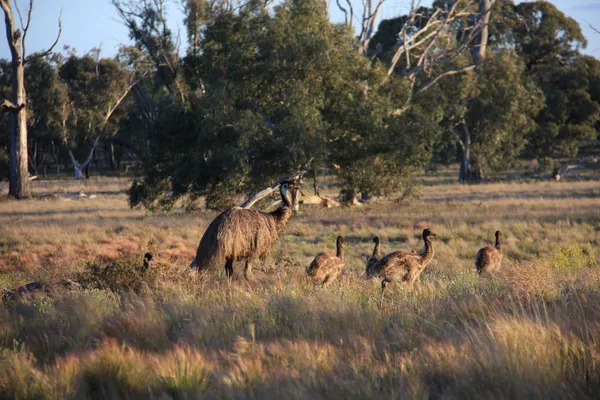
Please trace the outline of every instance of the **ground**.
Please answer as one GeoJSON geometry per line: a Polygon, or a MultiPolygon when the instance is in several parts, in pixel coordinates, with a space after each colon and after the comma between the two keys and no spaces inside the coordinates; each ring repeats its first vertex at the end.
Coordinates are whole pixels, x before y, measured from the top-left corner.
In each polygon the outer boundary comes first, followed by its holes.
{"type": "Polygon", "coordinates": [[[204,211],[158,215],[129,208],[123,192],[129,181],[115,178],[91,180],[86,183],[34,182],[35,194],[59,193],[24,201],[0,202],[0,288],[10,289],[35,280],[51,285],[64,277],[84,284],[69,290],[59,287],[7,301],[0,308],[0,398],[395,398],[596,397],[600,390],[600,218],[600,182],[590,175],[579,181],[511,180],[475,185],[456,185],[452,171],[422,176],[419,199],[378,199],[363,207],[326,209],[306,207],[291,220],[268,259],[256,266],[254,280],[249,284],[241,277],[242,265],[235,266],[238,276],[230,286],[221,270],[200,277],[187,269],[200,238],[216,212],[204,211]],[[435,256],[412,291],[393,284],[380,306],[380,281],[366,281],[363,274],[376,234],[382,238],[382,252],[422,248],[421,233],[425,226],[436,232],[435,256]],[[324,290],[304,279],[304,269],[319,251],[334,252],[337,234],[345,236],[345,269],[337,281],[324,290]],[[505,238],[503,269],[497,276],[481,277],[475,273],[474,258],[478,249],[492,242],[498,228],[505,238]],[[156,262],[145,275],[136,271],[146,250],[154,253],[156,262]],[[147,290],[134,292],[135,280],[147,281],[147,290]]]}

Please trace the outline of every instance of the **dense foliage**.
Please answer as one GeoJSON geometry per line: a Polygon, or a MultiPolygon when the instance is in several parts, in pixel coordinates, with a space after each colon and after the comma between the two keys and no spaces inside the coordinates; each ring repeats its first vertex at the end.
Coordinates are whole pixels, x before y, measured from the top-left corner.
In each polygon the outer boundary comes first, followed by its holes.
{"type": "MultiPolygon", "coordinates": [[[[251,1],[233,9],[228,2],[184,1],[188,46],[182,58],[173,34],[168,28],[163,0],[152,2],[111,0],[130,31],[133,47],[123,47],[115,59],[100,58],[99,49],[79,57],[73,53],[27,63],[30,121],[31,173],[51,164],[75,167],[88,156],[96,168],[118,168],[121,158],[137,165],[138,176],[130,191],[131,204],[154,208],[169,208],[180,198],[192,200],[205,195],[208,208],[225,208],[235,198],[296,169],[309,169],[314,175],[335,174],[342,184],[342,199],[350,200],[360,193],[364,198],[409,189],[412,173],[429,163],[462,162],[460,180],[478,180],[490,172],[509,168],[520,156],[547,160],[577,156],[584,141],[597,140],[600,111],[600,60],[579,53],[587,43],[577,23],[546,1],[516,4],[498,1],[491,13],[485,60],[476,62],[477,40],[464,41],[476,20],[457,16],[435,43],[441,53],[452,46],[461,50],[447,60],[419,58],[415,54],[393,61],[403,45],[399,32],[408,23],[407,36],[434,33],[428,22],[436,17],[436,8],[450,10],[453,1],[436,1],[432,7],[422,7],[416,20],[405,14],[382,22],[362,55],[355,34],[348,25],[331,23],[325,3],[317,0],[284,0],[273,6],[251,1]],[[464,72],[436,78],[448,65],[464,72]],[[100,138],[105,153],[91,152],[100,138]]],[[[3,61],[0,71],[1,91],[10,91],[10,67],[3,61]]],[[[478,1],[465,2],[475,16],[478,12],[478,1]]],[[[7,141],[2,135],[0,143],[6,149],[7,141]]]]}

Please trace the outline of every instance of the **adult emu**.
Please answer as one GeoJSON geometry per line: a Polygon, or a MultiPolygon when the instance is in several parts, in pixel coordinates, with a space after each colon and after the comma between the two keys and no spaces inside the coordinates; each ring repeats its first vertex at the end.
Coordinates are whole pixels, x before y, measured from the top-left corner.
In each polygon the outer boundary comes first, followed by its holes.
{"type": "Polygon", "coordinates": [[[253,260],[265,258],[294,213],[295,199],[298,188],[292,183],[285,182],[280,185],[280,193],[283,204],[276,210],[270,213],[239,207],[234,207],[223,212],[214,219],[205,232],[198,246],[195,261],[193,262],[199,271],[216,268],[224,264],[227,277],[232,278],[234,262],[244,260],[245,266],[244,276],[249,279],[251,272],[251,264],[253,260]]]}

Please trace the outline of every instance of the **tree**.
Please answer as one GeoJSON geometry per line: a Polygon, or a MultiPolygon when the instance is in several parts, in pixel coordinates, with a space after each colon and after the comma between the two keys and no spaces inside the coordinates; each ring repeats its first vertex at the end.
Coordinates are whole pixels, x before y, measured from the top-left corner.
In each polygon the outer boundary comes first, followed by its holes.
{"type": "Polygon", "coordinates": [[[537,127],[529,139],[527,153],[538,158],[544,157],[575,156],[581,139],[592,138],[596,136],[595,124],[598,119],[600,108],[597,97],[592,99],[593,82],[597,74],[597,61],[580,54],[579,50],[585,47],[587,43],[578,23],[573,19],[566,16],[551,3],[544,1],[517,4],[515,11],[519,17],[519,22],[513,27],[515,48],[524,60],[528,73],[542,90],[546,100],[544,106],[536,117],[537,127]]]}
{"type": "Polygon", "coordinates": [[[93,54],[87,54],[81,57],[72,55],[61,65],[59,73],[65,91],[62,116],[62,137],[74,170],[75,179],[80,179],[83,169],[89,164],[99,140],[110,136],[116,132],[118,124],[114,117],[128,94],[136,84],[138,79],[135,74],[126,71],[115,59],[99,58],[99,49],[93,54]],[[78,162],[73,151],[72,146],[84,150],[84,162],[78,162]]]}
{"type": "MultiPolygon", "coordinates": [[[[26,21],[24,22],[17,7],[21,22],[21,30],[16,28],[14,16],[10,0],[0,0],[0,6],[4,12],[7,40],[11,55],[12,69],[12,91],[11,100],[5,99],[2,105],[10,114],[10,135],[11,139],[10,152],[10,173],[9,194],[18,199],[29,197],[28,164],[27,127],[27,99],[25,87],[26,41],[27,34],[30,26],[34,1],[30,0],[26,21]]],[[[61,31],[61,23],[59,17],[59,32],[55,41],[49,49],[35,54],[29,57],[40,57],[50,54],[58,42],[61,31]]]]}
{"type": "Polygon", "coordinates": [[[537,116],[537,128],[530,137],[528,149],[528,153],[536,157],[558,157],[563,156],[576,157],[581,141],[585,139],[594,139],[597,135],[596,124],[600,117],[600,99],[599,95],[600,61],[590,56],[578,56],[570,65],[556,68],[547,76],[548,80],[540,84],[546,99],[544,107],[537,116]]]}
{"type": "Polygon", "coordinates": [[[513,51],[503,50],[493,53],[481,68],[474,94],[468,105],[462,129],[468,129],[471,136],[471,152],[472,165],[471,172],[476,180],[483,178],[483,169],[500,169],[509,165],[520,155],[536,126],[534,119],[543,105],[544,99],[542,92],[528,76],[524,73],[525,67],[522,61],[513,51]]]}
{"type": "Polygon", "coordinates": [[[483,59],[487,45],[488,26],[491,12],[497,3],[496,0],[460,1],[461,0],[445,1],[434,1],[432,8],[420,7],[420,1],[412,1],[409,14],[390,20],[382,21],[376,35],[369,41],[372,57],[379,59],[387,64],[387,74],[384,79],[383,84],[394,75],[407,79],[410,84],[405,104],[395,110],[395,114],[401,114],[409,108],[414,97],[427,91],[443,78],[472,71],[483,59]],[[476,49],[473,60],[468,63],[464,56],[469,49],[476,49]]]}
{"type": "MultiPolygon", "coordinates": [[[[202,50],[195,58],[189,53],[182,67],[185,72],[189,64],[204,83],[204,91],[197,92],[198,85],[190,84],[185,103],[173,95],[159,107],[159,117],[149,133],[142,177],[132,189],[131,196],[132,204],[142,204],[148,207],[171,206],[179,197],[188,196],[191,200],[205,195],[208,207],[221,208],[231,204],[235,197],[264,185],[264,181],[307,166],[318,174],[323,167],[342,178],[344,195],[351,200],[358,192],[380,194],[403,188],[414,165],[421,161],[418,143],[421,139],[404,128],[393,113],[395,92],[381,83],[387,71],[357,52],[352,34],[348,27],[330,24],[324,3],[317,1],[283,1],[271,10],[260,3],[248,3],[235,12],[220,11],[205,28],[199,45],[202,50]]],[[[192,75],[186,83],[199,79],[192,75]]]]}
{"type": "Polygon", "coordinates": [[[56,63],[45,58],[30,59],[26,66],[25,73],[28,78],[25,83],[26,90],[28,94],[27,105],[28,103],[29,164],[33,174],[38,174],[40,168],[44,167],[47,160],[48,151],[54,142],[60,143],[60,133],[62,106],[64,102],[63,93],[60,86],[57,67],[56,63]]]}
{"type": "Polygon", "coordinates": [[[396,112],[400,114],[411,108],[415,102],[427,100],[429,104],[442,102],[446,105],[444,109],[446,130],[452,134],[444,137],[448,140],[455,141],[460,154],[460,166],[459,181],[465,181],[469,173],[469,163],[471,159],[471,133],[465,119],[468,104],[475,95],[474,91],[479,72],[486,58],[490,28],[490,21],[494,19],[494,11],[503,6],[502,2],[491,0],[465,1],[447,1],[441,0],[433,3],[432,7],[419,7],[413,2],[409,14],[383,21],[371,44],[371,51],[389,66],[387,76],[408,80],[409,84],[407,100],[396,112]],[[426,91],[435,91],[433,95],[424,96],[426,91]],[[449,82],[442,82],[443,78],[449,82]]]}

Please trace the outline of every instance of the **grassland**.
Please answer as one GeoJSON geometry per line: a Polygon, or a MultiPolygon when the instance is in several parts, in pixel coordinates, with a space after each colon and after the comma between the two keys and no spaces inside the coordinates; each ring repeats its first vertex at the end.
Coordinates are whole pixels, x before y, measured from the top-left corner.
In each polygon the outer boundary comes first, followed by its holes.
{"type": "Polygon", "coordinates": [[[38,194],[50,191],[96,193],[96,198],[68,196],[0,203],[0,288],[13,288],[30,281],[55,282],[64,277],[82,282],[84,287],[67,290],[60,287],[28,295],[0,306],[0,398],[387,398],[596,398],[600,392],[600,181],[594,180],[574,182],[512,181],[469,186],[453,184],[447,175],[424,176],[420,199],[398,202],[387,198],[362,207],[333,209],[305,208],[291,221],[266,262],[255,267],[255,279],[250,285],[239,277],[229,286],[222,271],[210,276],[198,276],[187,269],[203,231],[216,213],[206,211],[153,215],[127,207],[123,180],[97,181],[81,187],[39,182],[38,194]],[[434,261],[425,271],[413,291],[393,285],[382,308],[378,304],[380,289],[378,281],[365,281],[362,275],[374,233],[382,236],[384,252],[400,249],[421,249],[419,234],[425,226],[437,232],[434,261]],[[346,237],[346,266],[341,278],[325,290],[311,285],[304,277],[304,269],[318,251],[333,251],[338,233],[346,237]],[[491,242],[496,228],[505,232],[504,271],[493,278],[479,278],[474,271],[473,259],[477,249],[491,242]],[[143,277],[148,286],[138,294],[130,290],[141,276],[135,269],[147,250],[156,255],[157,264],[143,277]]]}

